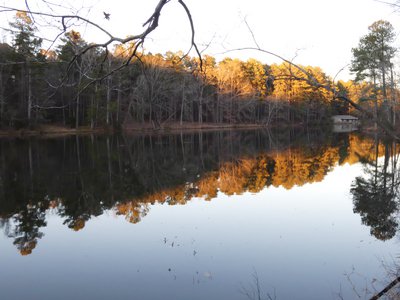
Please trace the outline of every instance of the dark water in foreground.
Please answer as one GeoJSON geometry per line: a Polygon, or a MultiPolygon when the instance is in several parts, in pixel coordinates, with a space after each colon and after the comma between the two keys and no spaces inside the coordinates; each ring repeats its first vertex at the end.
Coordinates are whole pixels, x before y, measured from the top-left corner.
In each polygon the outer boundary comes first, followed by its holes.
{"type": "Polygon", "coordinates": [[[297,132],[226,131],[158,136],[71,137],[54,139],[0,139],[0,228],[3,233],[0,238],[0,299],[260,299],[274,299],[368,299],[391,281],[398,270],[398,194],[397,145],[355,135],[340,134],[327,136],[317,131],[297,132]]]}

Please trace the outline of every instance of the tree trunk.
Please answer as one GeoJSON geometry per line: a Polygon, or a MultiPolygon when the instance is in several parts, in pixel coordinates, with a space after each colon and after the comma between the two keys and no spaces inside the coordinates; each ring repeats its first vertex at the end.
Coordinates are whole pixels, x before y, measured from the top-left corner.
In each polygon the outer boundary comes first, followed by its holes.
{"type": "Polygon", "coordinates": [[[64,97],[64,89],[62,86],[61,91],[61,95],[62,111],[63,124],[65,127],[66,123],[66,114],[65,110],[64,97]]]}
{"type": "Polygon", "coordinates": [[[376,121],[378,118],[378,105],[377,100],[378,102],[377,95],[376,89],[377,91],[376,84],[376,77],[375,73],[373,77],[374,91],[374,117],[375,121],[374,126],[375,131],[377,131],[378,126],[376,121]]]}
{"type": "Polygon", "coordinates": [[[185,78],[183,79],[182,90],[181,105],[181,109],[180,124],[182,127],[183,123],[184,108],[185,94],[184,96],[185,88],[185,78]]]}
{"type": "MultiPolygon", "coordinates": [[[[112,80],[111,76],[108,76],[107,79],[107,88],[106,105],[106,124],[109,125],[110,125],[110,111],[111,93],[111,80],[112,80]]],[[[111,68],[110,64],[112,63],[110,61],[109,63],[109,69],[111,68]]]]}
{"type": "Polygon", "coordinates": [[[81,93],[80,88],[82,79],[82,75],[80,71],[79,73],[79,77],[78,82],[76,101],[76,112],[75,110],[76,115],[75,123],[75,127],[77,130],[79,126],[80,108],[80,95],[81,93]]]}
{"type": "MultiPolygon", "coordinates": [[[[113,185],[112,174],[113,174],[112,170],[111,153],[110,140],[108,136],[106,140],[107,148],[107,164],[108,168],[109,186],[109,191],[110,189],[112,196],[113,194],[113,185]]],[[[114,200],[113,198],[112,200],[114,200]]]]}
{"type": "Polygon", "coordinates": [[[117,96],[117,107],[116,118],[116,122],[119,126],[119,120],[120,110],[121,94],[121,87],[122,89],[121,84],[118,89],[117,96]]]}
{"type": "Polygon", "coordinates": [[[27,61],[26,66],[28,70],[27,71],[28,81],[27,79],[28,89],[27,108],[27,115],[29,127],[31,125],[32,111],[32,98],[33,100],[32,93],[32,77],[31,68],[28,62],[27,61]]]}
{"type": "Polygon", "coordinates": [[[203,120],[203,113],[202,109],[203,103],[203,89],[204,87],[203,84],[200,90],[199,100],[198,115],[198,120],[199,124],[202,124],[203,120]]]}
{"type": "Polygon", "coordinates": [[[384,101],[388,100],[387,99],[386,82],[386,71],[384,66],[381,67],[382,77],[382,90],[384,101]]]}
{"type": "Polygon", "coordinates": [[[96,81],[94,89],[94,94],[92,95],[91,112],[91,129],[94,129],[96,120],[97,112],[97,97],[98,85],[96,81]]]}
{"type": "Polygon", "coordinates": [[[79,90],[76,98],[76,103],[75,120],[75,128],[78,129],[79,125],[79,118],[80,110],[79,112],[80,100],[80,93],[79,90]]]}
{"type": "Polygon", "coordinates": [[[0,128],[3,124],[4,116],[4,108],[5,102],[4,91],[5,85],[3,82],[3,66],[0,66],[0,128]],[[4,84],[4,88],[3,86],[4,84]]]}
{"type": "Polygon", "coordinates": [[[391,111],[391,125],[394,127],[396,123],[396,110],[395,112],[396,106],[396,92],[395,87],[393,70],[393,66],[391,64],[390,71],[391,79],[390,77],[391,85],[391,103],[390,107],[391,111]]]}

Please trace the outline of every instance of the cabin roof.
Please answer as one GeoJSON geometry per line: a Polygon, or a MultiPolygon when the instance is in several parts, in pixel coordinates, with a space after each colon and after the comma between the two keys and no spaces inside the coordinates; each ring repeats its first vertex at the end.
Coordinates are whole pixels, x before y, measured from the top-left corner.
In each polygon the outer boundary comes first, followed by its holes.
{"type": "Polygon", "coordinates": [[[347,119],[358,120],[358,118],[354,116],[348,115],[335,115],[333,116],[332,117],[332,118],[337,119],[347,119]]]}

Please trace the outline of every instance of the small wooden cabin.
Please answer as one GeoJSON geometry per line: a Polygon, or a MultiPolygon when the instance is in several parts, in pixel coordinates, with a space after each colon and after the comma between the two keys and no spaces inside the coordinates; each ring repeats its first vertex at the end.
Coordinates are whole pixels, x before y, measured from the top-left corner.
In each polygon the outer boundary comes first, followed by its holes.
{"type": "Polygon", "coordinates": [[[360,122],[358,118],[350,115],[334,115],[336,116],[332,116],[333,126],[333,132],[338,132],[336,133],[343,132],[350,132],[358,130],[358,125],[359,127],[360,122]]]}
{"type": "Polygon", "coordinates": [[[349,115],[334,115],[336,116],[332,116],[332,120],[334,124],[346,124],[359,125],[359,119],[356,117],[349,115]]]}

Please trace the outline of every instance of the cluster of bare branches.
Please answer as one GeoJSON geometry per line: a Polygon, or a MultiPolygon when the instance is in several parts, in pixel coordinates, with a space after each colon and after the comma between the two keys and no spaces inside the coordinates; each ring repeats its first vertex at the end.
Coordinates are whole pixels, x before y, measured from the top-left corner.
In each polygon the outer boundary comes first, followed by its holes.
{"type": "MultiPolygon", "coordinates": [[[[74,26],[91,26],[106,35],[106,41],[99,43],[90,43],[78,51],[70,62],[71,67],[78,58],[93,49],[104,49],[104,61],[106,61],[109,53],[108,48],[113,45],[132,43],[134,46],[130,54],[122,64],[96,80],[102,80],[130,64],[134,58],[140,59],[140,49],[148,37],[159,25],[159,21],[162,11],[167,4],[174,1],[170,0],[160,0],[151,15],[143,24],[143,31],[124,38],[114,35],[104,27],[93,21],[87,16],[80,15],[82,8],[78,9],[70,8],[57,3],[51,2],[47,0],[41,0],[42,4],[47,8],[47,12],[33,10],[29,0],[25,0],[25,9],[15,7],[0,5],[0,13],[13,12],[24,12],[28,14],[35,23],[39,23],[39,17],[43,21],[42,26],[50,25],[57,28],[56,36],[52,39],[47,39],[50,43],[50,47],[57,43],[60,38],[68,32],[68,30],[74,26]],[[56,11],[69,9],[68,13],[60,14],[56,11]]],[[[191,40],[190,47],[185,56],[194,48],[200,59],[200,68],[202,63],[201,54],[195,40],[195,28],[192,16],[189,8],[183,0],[177,0],[177,3],[182,7],[188,18],[191,30],[191,40]]],[[[105,18],[108,19],[110,14],[104,13],[105,18]]]]}
{"type": "Polygon", "coordinates": [[[240,293],[245,296],[248,300],[276,300],[277,298],[275,288],[273,294],[267,293],[266,297],[264,297],[259,278],[258,273],[254,270],[253,274],[252,275],[252,283],[247,287],[242,286],[240,290],[240,293]]]}
{"type": "Polygon", "coordinates": [[[377,2],[382,3],[388,5],[393,8],[395,12],[399,12],[400,10],[400,2],[399,0],[391,1],[375,0],[377,2]]]}

